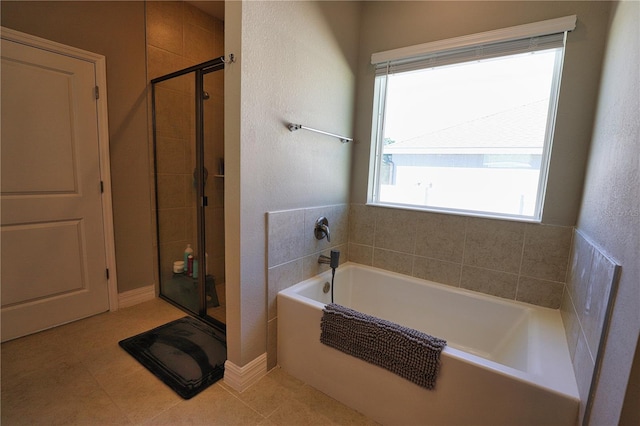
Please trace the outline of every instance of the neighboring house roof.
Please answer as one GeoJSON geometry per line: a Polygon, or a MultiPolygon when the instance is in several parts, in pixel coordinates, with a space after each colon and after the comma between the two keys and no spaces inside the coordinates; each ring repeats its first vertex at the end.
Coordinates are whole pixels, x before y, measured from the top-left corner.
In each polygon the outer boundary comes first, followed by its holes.
{"type": "Polygon", "coordinates": [[[548,105],[548,100],[543,100],[464,123],[459,125],[384,146],[384,154],[403,154],[407,155],[426,154],[458,154],[503,153],[541,154],[545,136],[548,105]]]}

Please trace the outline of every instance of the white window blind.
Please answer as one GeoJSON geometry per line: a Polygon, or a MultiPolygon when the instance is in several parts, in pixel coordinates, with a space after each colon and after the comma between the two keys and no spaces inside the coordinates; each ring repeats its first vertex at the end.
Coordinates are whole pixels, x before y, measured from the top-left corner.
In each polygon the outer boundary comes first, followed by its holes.
{"type": "Polygon", "coordinates": [[[376,75],[390,74],[490,58],[513,54],[545,50],[564,46],[565,32],[575,29],[576,15],[561,18],[465,36],[372,54],[372,62],[375,66],[376,75]]]}

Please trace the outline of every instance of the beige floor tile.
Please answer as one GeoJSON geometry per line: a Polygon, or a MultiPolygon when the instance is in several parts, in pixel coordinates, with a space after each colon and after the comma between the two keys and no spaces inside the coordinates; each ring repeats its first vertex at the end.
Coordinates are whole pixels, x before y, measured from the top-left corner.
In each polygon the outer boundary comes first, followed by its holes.
{"type": "Polygon", "coordinates": [[[322,413],[335,424],[344,425],[368,425],[372,426],[378,424],[365,416],[321,392],[305,384],[299,391],[294,394],[295,399],[299,401],[312,410],[316,412],[322,413]]]}
{"type": "Polygon", "coordinates": [[[262,416],[218,385],[215,384],[189,400],[185,400],[158,415],[149,421],[148,424],[159,425],[242,425],[246,426],[257,425],[264,420],[262,416]]]}
{"type": "Polygon", "coordinates": [[[132,307],[99,315],[2,344],[1,385],[1,425],[44,424],[87,425],[93,426],[141,424],[202,425],[259,425],[264,426],[285,425],[371,425],[375,424],[349,408],[308,386],[277,368],[243,393],[238,393],[220,381],[189,400],[184,400],[142,366],[118,345],[119,341],[187,315],[164,300],[156,299],[132,307]]]}
{"type": "Polygon", "coordinates": [[[296,391],[303,387],[303,383],[298,381],[294,378],[285,374],[278,368],[276,368],[258,382],[240,394],[223,383],[221,385],[231,393],[257,412],[266,417],[268,417],[288,400],[293,398],[296,391]]]}
{"type": "Polygon", "coordinates": [[[53,365],[42,366],[37,370],[23,376],[16,380],[5,380],[3,376],[1,401],[2,405],[2,425],[33,424],[128,424],[128,418],[113,402],[82,364],[76,361],[70,362],[63,361],[53,365]]]}
{"type": "Polygon", "coordinates": [[[142,369],[133,373],[110,381],[104,385],[104,389],[108,393],[119,408],[126,413],[129,419],[134,423],[139,424],[148,421],[164,411],[169,409],[182,401],[181,397],[158,379],[146,369],[142,369]]]}
{"type": "Polygon", "coordinates": [[[332,421],[322,413],[315,411],[308,406],[295,399],[289,399],[274,411],[268,418],[269,424],[285,426],[291,425],[302,426],[320,426],[335,425],[332,421]]]}

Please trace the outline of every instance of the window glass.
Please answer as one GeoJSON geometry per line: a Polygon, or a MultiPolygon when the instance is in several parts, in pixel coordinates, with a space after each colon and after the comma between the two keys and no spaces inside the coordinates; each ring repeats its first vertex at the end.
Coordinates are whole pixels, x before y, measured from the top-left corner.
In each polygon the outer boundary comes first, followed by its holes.
{"type": "Polygon", "coordinates": [[[371,198],[374,203],[410,206],[422,208],[492,216],[540,220],[550,153],[562,57],[562,48],[542,50],[376,76],[376,105],[374,113],[375,169],[371,198]]]}

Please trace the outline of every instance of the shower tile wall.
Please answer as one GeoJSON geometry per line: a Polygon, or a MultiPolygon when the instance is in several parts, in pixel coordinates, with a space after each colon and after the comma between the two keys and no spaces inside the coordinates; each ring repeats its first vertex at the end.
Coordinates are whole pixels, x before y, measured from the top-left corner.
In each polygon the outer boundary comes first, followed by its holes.
{"type": "Polygon", "coordinates": [[[268,292],[267,367],[271,369],[277,365],[277,316],[276,297],[278,292],[298,282],[316,275],[328,269],[329,265],[320,265],[317,261],[320,254],[329,255],[331,249],[341,250],[340,263],[347,262],[348,220],[348,204],[335,205],[293,210],[271,212],[267,213],[268,253],[268,275],[267,280],[268,292]],[[329,222],[331,241],[315,239],[314,231],[315,220],[322,216],[326,217],[329,222]]]}
{"type": "Polygon", "coordinates": [[[351,261],[449,285],[505,298],[556,309],[560,307],[565,283],[572,238],[572,227],[546,225],[403,210],[352,204],[349,219],[349,257],[351,261]]]}
{"type": "MultiPolygon", "coordinates": [[[[157,148],[158,170],[154,170],[153,159],[153,144],[150,147],[153,177],[152,182],[157,178],[159,183],[158,204],[162,210],[160,227],[162,235],[156,236],[155,244],[162,242],[163,259],[182,260],[182,253],[187,243],[195,247],[196,239],[196,218],[193,183],[195,130],[194,87],[193,76],[189,75],[163,83],[157,94],[166,100],[157,114],[157,148]]],[[[147,74],[148,80],[224,55],[224,33],[223,22],[209,16],[193,6],[181,1],[146,2],[147,58],[147,74]]],[[[207,186],[210,207],[206,216],[209,259],[209,271],[216,276],[217,282],[224,282],[223,178],[212,176],[218,173],[219,159],[223,157],[223,76],[207,77],[205,84],[211,96],[205,109],[205,166],[210,171],[207,186]]],[[[163,270],[169,271],[171,264],[162,265],[163,270]]],[[[149,132],[153,131],[150,119],[149,132]]]]}
{"type": "Polygon", "coordinates": [[[620,266],[616,264],[604,254],[583,235],[580,231],[576,230],[574,234],[570,268],[564,296],[562,302],[561,311],[581,400],[580,413],[580,425],[585,414],[590,388],[600,344],[600,340],[607,321],[606,312],[615,292],[620,266]]]}

